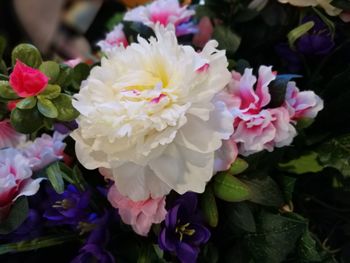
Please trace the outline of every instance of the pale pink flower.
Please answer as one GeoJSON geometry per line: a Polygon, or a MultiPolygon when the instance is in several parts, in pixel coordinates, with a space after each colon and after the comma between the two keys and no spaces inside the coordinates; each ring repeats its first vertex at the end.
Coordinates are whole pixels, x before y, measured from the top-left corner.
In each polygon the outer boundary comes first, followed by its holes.
{"type": "Polygon", "coordinates": [[[223,142],[221,148],[215,152],[214,169],[214,174],[221,171],[225,171],[229,169],[232,163],[236,160],[238,153],[237,143],[235,141],[232,137],[231,138],[227,140],[223,140],[223,142]]]}
{"type": "Polygon", "coordinates": [[[20,144],[24,142],[26,138],[26,136],[15,131],[13,127],[11,125],[9,119],[4,119],[6,120],[0,121],[0,149],[10,147],[15,147],[20,144]]]}
{"type": "Polygon", "coordinates": [[[134,231],[138,234],[143,236],[147,236],[152,224],[158,224],[162,222],[165,218],[167,212],[165,208],[165,197],[158,198],[154,199],[150,198],[146,200],[136,202],[120,194],[115,185],[112,185],[108,193],[108,199],[112,206],[118,209],[120,216],[124,223],[131,225],[134,231]]]}
{"type": "Polygon", "coordinates": [[[63,158],[63,152],[66,145],[63,140],[66,136],[59,133],[55,132],[52,138],[49,134],[43,134],[42,136],[37,138],[33,141],[29,142],[23,147],[23,151],[24,155],[28,158],[33,171],[37,171],[43,168],[53,162],[59,160],[63,158]]]}
{"type": "Polygon", "coordinates": [[[32,172],[29,160],[23,156],[21,152],[15,149],[11,148],[8,148],[0,150],[0,221],[6,218],[14,201],[21,196],[30,196],[35,194],[39,189],[39,184],[42,179],[31,179],[32,172]]]}
{"type": "Polygon", "coordinates": [[[63,63],[71,68],[73,68],[79,64],[83,62],[84,61],[80,58],[74,58],[76,59],[71,59],[63,62],[63,63]]]}
{"type": "Polygon", "coordinates": [[[111,51],[115,48],[121,46],[119,45],[123,45],[124,47],[128,46],[128,42],[123,30],[123,25],[121,24],[117,24],[112,31],[107,34],[105,39],[98,42],[97,44],[101,49],[103,52],[107,53],[111,51]]]}
{"type": "Polygon", "coordinates": [[[232,72],[232,80],[224,93],[218,95],[226,104],[230,110],[234,118],[233,126],[235,130],[232,136],[233,141],[238,144],[239,149],[239,153],[246,156],[264,150],[272,151],[276,147],[282,147],[290,144],[296,135],[296,131],[292,124],[287,110],[283,107],[268,109],[265,107],[270,103],[271,97],[268,86],[276,78],[276,74],[272,71],[272,67],[262,66],[259,69],[259,75],[258,80],[252,73],[252,69],[246,69],[243,75],[236,72],[232,72]],[[253,88],[256,83],[256,89],[253,88]]]}
{"type": "Polygon", "coordinates": [[[192,23],[187,23],[190,19],[195,13],[195,11],[187,9],[187,6],[183,6],[181,7],[178,0],[156,0],[149,4],[144,6],[140,6],[130,10],[125,14],[124,19],[126,21],[131,21],[143,23],[145,25],[154,29],[156,24],[159,23],[165,27],[170,24],[174,25],[176,29],[176,35],[179,36],[197,32],[196,28],[194,27],[192,23]]]}
{"type": "Polygon", "coordinates": [[[343,22],[348,23],[350,22],[350,11],[343,11],[339,16],[343,22]]]}
{"type": "Polygon", "coordinates": [[[318,112],[322,110],[324,105],[323,100],[312,91],[300,91],[296,86],[296,82],[289,82],[287,86],[286,97],[285,104],[284,105],[288,110],[292,120],[295,121],[302,118],[314,118],[317,116],[318,112]]]}

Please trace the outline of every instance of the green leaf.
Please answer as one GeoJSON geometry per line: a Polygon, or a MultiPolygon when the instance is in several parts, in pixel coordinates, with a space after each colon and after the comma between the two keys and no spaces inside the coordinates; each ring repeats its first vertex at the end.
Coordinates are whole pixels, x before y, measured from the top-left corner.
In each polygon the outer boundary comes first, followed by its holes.
{"type": "Polygon", "coordinates": [[[237,175],[241,173],[247,169],[249,165],[248,164],[246,161],[240,158],[237,158],[233,164],[231,166],[228,172],[228,173],[233,175],[237,175]]]}
{"type": "Polygon", "coordinates": [[[37,97],[42,97],[48,99],[52,99],[56,98],[60,95],[61,91],[61,87],[58,85],[56,85],[48,84],[44,91],[40,93],[41,94],[37,97]]]}
{"type": "Polygon", "coordinates": [[[58,114],[57,119],[61,121],[71,121],[75,119],[79,116],[79,112],[73,107],[72,102],[72,98],[69,96],[65,94],[60,94],[58,97],[52,100],[53,103],[57,109],[58,110],[58,114]]]}
{"type": "Polygon", "coordinates": [[[326,167],[332,167],[340,171],[345,177],[350,177],[350,134],[348,134],[340,137],[334,138],[322,144],[317,150],[319,160],[322,165],[326,167]]]}
{"type": "Polygon", "coordinates": [[[89,76],[90,72],[90,68],[87,64],[83,63],[81,63],[74,67],[73,72],[73,78],[76,89],[79,90],[80,88],[81,82],[84,80],[89,76]]]}
{"type": "Polygon", "coordinates": [[[317,172],[322,171],[324,167],[320,165],[320,164],[317,159],[319,155],[315,152],[310,152],[301,156],[297,159],[292,160],[286,163],[281,163],[279,164],[279,168],[284,171],[297,174],[302,174],[310,172],[317,172]]]}
{"type": "Polygon", "coordinates": [[[38,49],[32,45],[30,44],[20,44],[13,49],[12,54],[12,63],[13,67],[16,63],[17,59],[29,66],[34,68],[38,68],[42,63],[42,58],[40,53],[38,49]]]}
{"type": "Polygon", "coordinates": [[[299,257],[302,261],[303,262],[319,262],[321,261],[321,257],[317,249],[316,241],[312,238],[311,233],[307,230],[306,230],[299,240],[297,249],[299,257]]]}
{"type": "Polygon", "coordinates": [[[315,24],[313,21],[309,21],[297,27],[290,31],[287,35],[288,41],[290,48],[294,49],[295,48],[294,45],[295,41],[301,37],[305,34],[316,25],[315,24]]]}
{"type": "Polygon", "coordinates": [[[218,250],[214,245],[213,243],[209,243],[205,245],[201,251],[197,262],[206,263],[218,263],[219,261],[219,254],[218,250]]]}
{"type": "Polygon", "coordinates": [[[252,211],[249,206],[246,202],[241,202],[239,203],[229,204],[226,210],[228,214],[228,219],[229,223],[247,232],[252,232],[250,233],[256,232],[256,226],[254,217],[252,211]]]}
{"type": "Polygon", "coordinates": [[[238,35],[233,32],[232,32],[230,28],[222,25],[220,25],[215,27],[213,34],[213,38],[217,40],[219,43],[219,48],[227,50],[227,52],[231,54],[235,53],[238,49],[240,45],[241,41],[241,39],[238,35]]]}
{"type": "Polygon", "coordinates": [[[221,199],[225,201],[232,202],[238,202],[243,201],[249,199],[251,194],[250,190],[247,185],[235,177],[226,173],[220,173],[214,177],[213,189],[216,196],[221,199]]]}
{"type": "Polygon", "coordinates": [[[49,82],[50,84],[55,83],[55,82],[58,77],[60,73],[60,69],[59,64],[53,61],[45,61],[39,66],[39,70],[44,73],[48,78],[49,76],[49,82]]]}
{"type": "Polygon", "coordinates": [[[250,201],[260,204],[265,206],[280,207],[284,202],[283,196],[280,189],[275,181],[269,176],[262,177],[258,177],[246,179],[242,179],[242,181],[249,188],[251,192],[250,201]]]}
{"type": "Polygon", "coordinates": [[[46,168],[46,170],[47,176],[50,182],[54,189],[58,194],[62,194],[64,192],[64,188],[63,173],[60,169],[60,167],[58,162],[55,162],[46,168]]]}
{"type": "Polygon", "coordinates": [[[19,197],[15,202],[10,209],[11,209],[9,214],[5,220],[1,222],[0,223],[0,233],[1,235],[5,235],[10,233],[15,230],[24,222],[27,217],[29,211],[27,199],[26,197],[19,197]]]}
{"type": "Polygon", "coordinates": [[[251,256],[255,262],[264,263],[278,263],[283,262],[286,258],[294,249],[298,240],[305,230],[307,226],[306,222],[283,216],[262,211],[257,217],[256,222],[257,229],[256,233],[249,233],[244,237],[243,241],[251,256]]]}
{"type": "Polygon", "coordinates": [[[12,110],[11,115],[11,123],[14,128],[20,133],[29,134],[34,132],[41,128],[43,124],[43,119],[41,115],[36,108],[31,109],[27,110],[23,110],[16,108],[12,110]]]}
{"type": "Polygon", "coordinates": [[[112,31],[115,26],[121,22],[122,22],[124,17],[125,13],[116,13],[116,14],[111,17],[111,18],[107,20],[106,26],[109,31],[112,31]]]}
{"type": "Polygon", "coordinates": [[[216,227],[218,224],[218,218],[219,216],[216,202],[214,194],[212,188],[211,184],[208,184],[204,193],[201,197],[201,209],[205,220],[208,224],[208,225],[212,227],[216,227]]]}
{"type": "Polygon", "coordinates": [[[23,110],[27,109],[31,109],[36,106],[37,101],[36,97],[28,97],[24,99],[23,99],[17,103],[16,102],[16,107],[23,110]]]}
{"type": "Polygon", "coordinates": [[[332,0],[331,5],[338,8],[343,10],[346,11],[350,11],[350,1],[346,0],[332,0]]]}
{"type": "Polygon", "coordinates": [[[56,84],[57,84],[62,87],[66,87],[70,85],[73,79],[73,69],[69,67],[66,65],[61,64],[59,65],[60,69],[60,72],[58,77],[57,77],[55,85],[56,84]]]}
{"type": "Polygon", "coordinates": [[[5,99],[12,100],[18,99],[20,98],[15,92],[10,85],[8,81],[0,81],[0,97],[5,99]]]}
{"type": "Polygon", "coordinates": [[[38,109],[43,116],[50,118],[57,118],[58,116],[58,111],[55,105],[49,100],[42,97],[38,97],[38,109]]]}
{"type": "Polygon", "coordinates": [[[15,253],[34,250],[47,247],[55,246],[66,243],[72,241],[76,241],[78,237],[74,234],[66,234],[60,233],[59,235],[51,236],[47,236],[34,239],[25,241],[21,241],[16,243],[12,243],[0,245],[0,255],[2,255],[8,253],[15,253]]]}
{"type": "Polygon", "coordinates": [[[285,176],[281,176],[280,178],[280,182],[284,197],[286,201],[287,202],[288,202],[292,200],[295,184],[297,179],[293,177],[285,176]]]}

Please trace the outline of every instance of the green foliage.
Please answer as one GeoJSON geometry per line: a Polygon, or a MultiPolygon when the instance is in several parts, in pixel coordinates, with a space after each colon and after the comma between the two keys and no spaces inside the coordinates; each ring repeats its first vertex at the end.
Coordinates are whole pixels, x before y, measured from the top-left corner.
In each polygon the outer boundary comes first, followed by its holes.
{"type": "Polygon", "coordinates": [[[7,100],[14,100],[19,98],[19,97],[14,91],[11,86],[10,86],[8,81],[0,81],[0,97],[7,100]]]}
{"type": "Polygon", "coordinates": [[[46,169],[46,173],[49,180],[53,188],[58,194],[62,194],[64,191],[64,183],[63,178],[64,176],[62,171],[61,170],[58,162],[54,162],[53,164],[49,165],[46,169]]]}
{"type": "MultiPolygon", "coordinates": [[[[8,216],[6,217],[4,221],[0,222],[0,235],[5,235],[10,233],[16,229],[24,222],[27,217],[29,211],[28,204],[26,197],[19,197],[14,203],[10,209],[11,209],[8,216]]],[[[1,253],[1,245],[0,247],[0,255],[1,253]]]]}
{"type": "Polygon", "coordinates": [[[16,62],[16,60],[19,60],[27,65],[31,67],[38,68],[42,63],[42,58],[40,53],[38,49],[32,45],[30,44],[20,44],[13,49],[12,54],[12,65],[14,66],[16,62]]]}
{"type": "Polygon", "coordinates": [[[12,126],[19,132],[26,134],[29,134],[34,132],[41,128],[43,124],[43,117],[35,107],[27,110],[23,110],[16,108],[11,112],[11,118],[10,116],[12,126]]]}
{"type": "Polygon", "coordinates": [[[52,100],[53,105],[54,105],[58,112],[57,119],[61,121],[71,121],[77,118],[79,114],[79,112],[73,107],[72,102],[72,98],[68,95],[64,94],[60,94],[59,96],[52,100]]]}
{"type": "Polygon", "coordinates": [[[248,167],[249,166],[247,162],[244,160],[240,158],[237,158],[231,166],[229,170],[228,171],[229,174],[236,175],[240,174],[245,171],[248,167]]]}
{"type": "Polygon", "coordinates": [[[38,97],[42,97],[48,99],[52,99],[56,98],[60,95],[61,91],[61,87],[58,85],[56,85],[48,84],[44,91],[39,94],[38,97]]]}
{"type": "Polygon", "coordinates": [[[313,21],[309,21],[295,28],[289,32],[287,36],[290,48],[294,48],[294,44],[296,40],[297,40],[305,34],[315,26],[315,24],[313,21]]]}
{"type": "Polygon", "coordinates": [[[53,61],[45,61],[39,66],[39,70],[43,72],[48,78],[49,76],[49,83],[51,84],[55,83],[60,73],[60,71],[59,64],[53,61]]]}
{"type": "Polygon", "coordinates": [[[41,114],[48,118],[57,118],[58,116],[58,111],[55,105],[50,100],[43,97],[38,97],[38,109],[41,114]]]}
{"type": "Polygon", "coordinates": [[[233,54],[237,51],[239,47],[241,42],[241,38],[236,34],[228,27],[220,25],[221,26],[216,26],[213,33],[213,38],[217,40],[219,43],[219,48],[221,49],[225,49],[228,53],[233,54]]]}
{"type": "Polygon", "coordinates": [[[22,100],[17,103],[16,102],[16,107],[23,110],[30,109],[34,108],[36,105],[37,101],[36,97],[29,97],[22,99],[22,100]]]}
{"type": "Polygon", "coordinates": [[[256,233],[256,225],[255,220],[252,209],[251,208],[247,202],[238,202],[240,203],[236,203],[228,204],[226,207],[228,221],[232,224],[231,227],[236,227],[246,232],[256,233]]]}
{"type": "Polygon", "coordinates": [[[250,189],[248,188],[246,184],[245,184],[237,178],[233,176],[226,173],[220,173],[214,177],[213,188],[216,197],[228,202],[237,202],[249,199],[251,195],[250,189]]]}
{"type": "Polygon", "coordinates": [[[201,208],[204,218],[208,225],[212,227],[216,227],[218,225],[219,215],[214,193],[211,184],[208,184],[204,193],[201,197],[201,208]]]}
{"type": "Polygon", "coordinates": [[[292,173],[298,174],[302,174],[310,172],[317,172],[322,171],[324,167],[319,163],[318,158],[318,154],[315,152],[310,152],[304,154],[298,158],[290,161],[286,163],[280,163],[279,166],[282,170],[292,173]]]}

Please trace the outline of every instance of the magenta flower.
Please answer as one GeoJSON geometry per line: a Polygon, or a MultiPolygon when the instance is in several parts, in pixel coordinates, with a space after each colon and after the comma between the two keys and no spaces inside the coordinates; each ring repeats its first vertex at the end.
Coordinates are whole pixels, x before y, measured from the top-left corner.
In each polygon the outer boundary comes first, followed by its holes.
{"type": "Polygon", "coordinates": [[[6,119],[2,121],[0,121],[0,149],[10,147],[15,147],[20,144],[24,142],[26,138],[26,136],[15,131],[13,127],[11,126],[10,122],[11,121],[6,119]]]}

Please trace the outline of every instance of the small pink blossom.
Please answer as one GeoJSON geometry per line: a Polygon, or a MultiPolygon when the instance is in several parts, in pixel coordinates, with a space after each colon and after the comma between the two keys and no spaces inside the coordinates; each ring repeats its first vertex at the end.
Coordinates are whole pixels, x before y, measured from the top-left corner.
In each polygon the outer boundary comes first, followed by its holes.
{"type": "Polygon", "coordinates": [[[213,24],[212,23],[209,17],[206,16],[202,18],[201,19],[197,27],[198,27],[198,32],[194,35],[193,39],[193,43],[196,47],[203,48],[206,44],[212,37],[214,30],[213,24]]]}
{"type": "Polygon", "coordinates": [[[343,22],[348,23],[350,22],[350,11],[343,11],[339,16],[343,22]]]}
{"type": "Polygon", "coordinates": [[[63,152],[66,145],[63,141],[65,135],[55,132],[52,138],[49,134],[44,134],[40,137],[31,142],[27,142],[27,143],[24,147],[23,152],[25,156],[29,159],[31,167],[32,167],[33,171],[37,171],[43,168],[53,162],[61,159],[65,156],[63,152]]]}
{"type": "Polygon", "coordinates": [[[286,97],[285,104],[284,105],[288,110],[292,120],[296,121],[302,118],[314,118],[317,116],[318,112],[322,110],[324,105],[323,104],[323,100],[312,91],[300,91],[296,86],[296,82],[289,82],[287,86],[286,97]]]}
{"type": "Polygon", "coordinates": [[[21,196],[30,196],[35,194],[39,189],[39,184],[43,179],[31,179],[32,172],[29,160],[23,156],[21,152],[15,149],[11,148],[7,148],[0,150],[0,222],[6,218],[14,201],[21,196]]]}
{"type": "Polygon", "coordinates": [[[214,167],[214,174],[221,171],[225,171],[229,169],[232,163],[236,160],[238,153],[237,143],[235,141],[232,137],[231,138],[227,140],[223,140],[221,148],[215,152],[214,167]]]}
{"type": "Polygon", "coordinates": [[[79,64],[83,62],[84,61],[80,58],[74,58],[76,59],[71,59],[63,62],[63,63],[71,68],[73,68],[79,64]]]}
{"type": "Polygon", "coordinates": [[[119,193],[116,186],[113,184],[108,193],[108,199],[112,206],[118,209],[120,216],[124,223],[131,225],[134,231],[138,234],[143,236],[147,236],[152,224],[157,224],[162,222],[165,218],[167,212],[165,208],[165,197],[158,198],[154,199],[150,198],[146,200],[136,202],[124,196],[119,193]]]}
{"type": "Polygon", "coordinates": [[[48,83],[49,79],[46,75],[39,70],[28,66],[21,62],[22,61],[17,60],[12,73],[10,74],[9,82],[14,91],[21,97],[28,97],[37,95],[45,89],[48,83]]]}
{"type": "Polygon", "coordinates": [[[0,121],[0,149],[10,147],[15,147],[20,144],[24,142],[26,140],[26,136],[15,131],[11,124],[9,120],[2,120],[4,121],[0,121]]]}
{"type": "Polygon", "coordinates": [[[114,49],[115,48],[121,46],[119,45],[123,45],[124,47],[128,46],[128,42],[123,30],[123,25],[121,24],[117,24],[112,31],[107,34],[105,39],[98,42],[97,44],[101,49],[103,52],[107,53],[114,49]]]}
{"type": "Polygon", "coordinates": [[[195,13],[195,11],[187,9],[187,6],[183,6],[181,7],[178,0],[156,0],[149,4],[144,6],[140,6],[130,10],[125,15],[123,20],[128,21],[140,22],[154,29],[155,25],[159,23],[164,26],[171,24],[175,26],[176,30],[176,35],[179,36],[197,32],[197,29],[191,24],[193,23],[188,23],[190,19],[195,13]]]}

